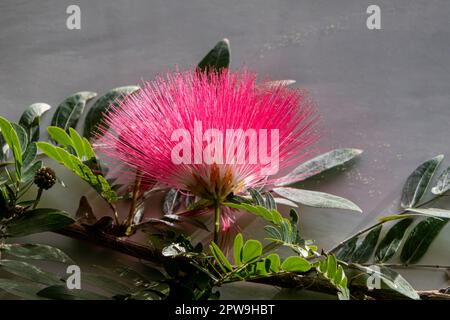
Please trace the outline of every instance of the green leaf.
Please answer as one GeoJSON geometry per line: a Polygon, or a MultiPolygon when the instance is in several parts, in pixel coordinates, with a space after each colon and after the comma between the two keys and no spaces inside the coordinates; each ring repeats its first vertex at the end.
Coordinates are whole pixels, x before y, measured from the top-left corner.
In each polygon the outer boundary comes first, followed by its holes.
{"type": "Polygon", "coordinates": [[[448,219],[435,218],[431,217],[422,221],[416,225],[410,233],[407,239],[404,244],[400,257],[401,261],[406,264],[413,264],[419,261],[426,252],[433,241],[448,221],[448,219]]]}
{"type": "Polygon", "coordinates": [[[71,138],[67,132],[63,129],[59,127],[53,126],[49,126],[47,129],[49,135],[53,141],[54,141],[59,145],[66,148],[66,147],[74,145],[73,144],[73,142],[71,138]]]}
{"type": "Polygon", "coordinates": [[[450,167],[448,168],[442,172],[437,181],[436,185],[431,190],[432,194],[440,195],[450,190],[450,167]]]}
{"type": "Polygon", "coordinates": [[[213,242],[211,242],[210,246],[210,250],[216,260],[217,261],[224,272],[231,271],[233,270],[231,263],[228,260],[220,248],[213,242]]]}
{"type": "Polygon", "coordinates": [[[90,168],[86,165],[77,157],[71,154],[65,150],[59,147],[50,144],[46,142],[38,142],[37,145],[39,149],[43,152],[49,157],[62,164],[92,186],[107,202],[112,203],[117,200],[117,195],[106,180],[102,175],[95,175],[90,168]]]}
{"type": "Polygon", "coordinates": [[[22,165],[24,169],[28,168],[32,163],[35,159],[37,154],[37,148],[35,142],[31,142],[27,147],[24,153],[23,154],[23,165],[22,165]]]}
{"type": "Polygon", "coordinates": [[[261,206],[265,206],[265,203],[263,198],[261,194],[258,190],[251,188],[250,187],[249,192],[255,204],[261,206]]]}
{"type": "Polygon", "coordinates": [[[246,211],[254,214],[263,218],[268,221],[273,223],[277,225],[283,220],[283,218],[280,213],[276,210],[269,210],[266,208],[262,206],[256,206],[244,203],[239,204],[235,203],[228,202],[224,202],[223,205],[229,207],[246,211]]]}
{"type": "Polygon", "coordinates": [[[337,262],[335,256],[331,255],[327,257],[327,269],[326,274],[327,272],[327,277],[331,279],[334,279],[335,276],[337,271],[337,262]]]}
{"type": "Polygon", "coordinates": [[[36,161],[33,165],[27,168],[22,174],[21,182],[26,183],[31,181],[34,177],[36,172],[43,166],[43,162],[41,161],[36,161]]]}
{"type": "Polygon", "coordinates": [[[391,227],[384,237],[380,242],[376,250],[375,255],[377,262],[385,262],[392,258],[399,248],[406,231],[411,224],[414,220],[412,218],[408,218],[400,221],[391,227]]]}
{"type": "Polygon", "coordinates": [[[215,72],[219,71],[224,68],[228,68],[230,63],[230,45],[228,39],[223,39],[217,43],[213,49],[204,57],[198,65],[200,71],[209,73],[211,72],[215,72]]]}
{"type": "Polygon", "coordinates": [[[21,261],[2,259],[0,262],[0,268],[10,273],[31,281],[47,285],[51,285],[60,284],[61,280],[56,276],[52,273],[47,272],[35,266],[25,262],[21,261]]]}
{"type": "Polygon", "coordinates": [[[266,260],[270,260],[270,269],[269,271],[273,273],[278,273],[280,269],[280,258],[278,254],[274,253],[267,255],[266,260]]]}
{"type": "Polygon", "coordinates": [[[265,207],[270,210],[276,210],[277,208],[277,206],[275,200],[270,192],[266,192],[264,195],[265,203],[265,207]]]}
{"type": "Polygon", "coordinates": [[[98,95],[94,92],[89,92],[79,92],[72,95],[67,98],[58,106],[54,115],[50,125],[59,127],[67,131],[70,127],[75,128],[78,122],[80,117],[84,110],[86,103],[98,95]]]}
{"type": "Polygon", "coordinates": [[[345,243],[341,249],[340,249],[336,255],[336,256],[339,260],[346,261],[350,261],[351,258],[356,248],[356,245],[358,241],[358,237],[354,237],[345,242],[345,243]]]}
{"type": "Polygon", "coordinates": [[[355,251],[352,256],[351,261],[362,263],[365,263],[372,255],[376,247],[381,230],[382,226],[380,225],[369,232],[361,243],[356,247],[355,251]]]}
{"type": "Polygon", "coordinates": [[[380,289],[387,289],[396,292],[401,295],[408,298],[418,300],[420,299],[419,295],[413,287],[399,274],[395,271],[389,268],[377,265],[367,267],[355,264],[350,265],[359,269],[365,272],[361,274],[356,277],[353,277],[352,284],[361,283],[371,289],[373,285],[373,279],[379,279],[380,283],[380,288],[374,288],[375,290],[380,289]]]}
{"type": "Polygon", "coordinates": [[[235,265],[241,265],[242,261],[242,257],[241,259],[242,254],[243,242],[243,237],[241,233],[238,233],[235,238],[234,241],[234,259],[235,265]]]}
{"type": "Polygon", "coordinates": [[[346,148],[336,149],[316,157],[301,164],[286,176],[279,179],[280,182],[275,185],[278,186],[283,186],[291,184],[297,182],[303,181],[311,177],[324,172],[332,168],[338,167],[343,165],[357,156],[359,156],[363,151],[358,149],[346,148]]]}
{"type": "Polygon", "coordinates": [[[88,139],[91,139],[98,131],[97,129],[101,126],[106,128],[104,118],[108,113],[112,105],[117,107],[119,102],[123,101],[125,97],[131,94],[140,89],[138,86],[125,86],[113,89],[98,99],[89,110],[86,116],[84,127],[83,136],[88,139]]]}
{"type": "Polygon", "coordinates": [[[274,188],[273,191],[279,195],[288,199],[308,206],[322,208],[329,208],[350,210],[359,212],[363,212],[358,206],[349,200],[333,195],[321,192],[306,190],[298,189],[287,187],[274,188]]]}
{"type": "Polygon", "coordinates": [[[34,300],[43,299],[36,295],[42,288],[41,286],[34,283],[25,283],[14,280],[6,279],[0,279],[0,289],[5,291],[15,296],[29,300],[34,300]]]}
{"type": "Polygon", "coordinates": [[[57,230],[62,228],[75,222],[72,218],[68,216],[65,212],[54,209],[39,208],[28,211],[25,214],[18,217],[9,222],[6,226],[6,235],[10,237],[19,237],[41,232],[57,230]]]}
{"type": "Polygon", "coordinates": [[[423,215],[436,217],[450,219],[450,210],[437,208],[408,208],[407,211],[409,211],[419,213],[423,215]]]}
{"type": "Polygon", "coordinates": [[[46,245],[40,244],[7,244],[0,248],[0,249],[8,254],[19,258],[26,259],[53,261],[62,263],[69,264],[73,263],[73,260],[62,251],[60,249],[46,245]]]}
{"type": "Polygon", "coordinates": [[[29,142],[35,142],[39,140],[40,122],[41,117],[52,107],[45,103],[34,103],[26,108],[21,117],[19,123],[27,132],[29,142]]]}
{"type": "Polygon", "coordinates": [[[401,206],[404,208],[408,208],[415,207],[419,202],[422,198],[426,191],[431,180],[435,173],[437,168],[445,156],[439,155],[429,160],[417,167],[411,175],[407,179],[402,191],[401,206]]]}
{"type": "Polygon", "coordinates": [[[311,268],[311,264],[305,259],[301,257],[297,256],[291,256],[286,259],[283,262],[281,266],[282,269],[287,272],[305,272],[310,270],[311,268]]]}
{"type": "Polygon", "coordinates": [[[247,240],[244,245],[242,251],[242,262],[244,263],[248,263],[253,262],[259,258],[261,256],[262,252],[262,243],[256,240],[247,240]]]}
{"type": "Polygon", "coordinates": [[[43,289],[37,293],[37,295],[43,297],[51,299],[60,300],[109,300],[110,298],[99,294],[81,289],[71,290],[68,289],[64,286],[58,285],[54,285],[56,286],[51,286],[43,289]]]}
{"type": "Polygon", "coordinates": [[[11,123],[12,126],[16,132],[18,138],[20,143],[22,153],[25,152],[26,149],[28,144],[28,137],[26,132],[24,128],[18,124],[16,123],[11,123]]]}
{"type": "Polygon", "coordinates": [[[78,133],[77,132],[77,131],[72,128],[69,128],[69,131],[71,139],[73,143],[72,145],[76,152],[79,158],[81,159],[84,157],[87,161],[86,153],[84,147],[84,143],[82,139],[78,133]]]}
{"type": "Polygon", "coordinates": [[[16,176],[20,181],[22,162],[22,156],[21,145],[17,134],[10,122],[6,119],[0,116],[0,130],[6,143],[7,143],[10,149],[12,150],[15,161],[16,171],[16,176]]]}

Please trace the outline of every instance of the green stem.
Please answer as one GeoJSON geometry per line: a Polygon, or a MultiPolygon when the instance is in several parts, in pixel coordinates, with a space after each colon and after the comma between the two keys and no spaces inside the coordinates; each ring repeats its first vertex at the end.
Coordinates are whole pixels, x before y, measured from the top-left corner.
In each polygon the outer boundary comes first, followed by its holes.
{"type": "Polygon", "coordinates": [[[220,229],[220,204],[217,202],[216,202],[214,207],[214,211],[215,215],[214,214],[215,219],[214,232],[214,241],[217,245],[219,239],[220,229]]]}
{"type": "Polygon", "coordinates": [[[138,199],[140,194],[140,190],[142,177],[140,173],[141,172],[136,172],[136,176],[134,186],[132,198],[132,201],[130,207],[129,213],[126,221],[125,224],[127,228],[131,226],[136,209],[138,199]]]}
{"type": "Polygon", "coordinates": [[[43,189],[41,188],[39,188],[38,191],[36,198],[32,207],[32,209],[35,209],[40,201],[43,191],[43,189]]]}

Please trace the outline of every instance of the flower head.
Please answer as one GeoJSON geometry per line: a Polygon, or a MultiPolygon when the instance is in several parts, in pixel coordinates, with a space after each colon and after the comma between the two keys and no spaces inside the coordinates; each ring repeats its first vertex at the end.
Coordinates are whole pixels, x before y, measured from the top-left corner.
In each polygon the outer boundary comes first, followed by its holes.
{"type": "Polygon", "coordinates": [[[219,202],[232,193],[237,194],[251,187],[263,186],[275,180],[277,173],[296,164],[316,137],[314,126],[316,118],[313,104],[304,91],[287,88],[284,84],[272,85],[268,82],[258,84],[254,73],[246,71],[236,72],[226,70],[220,73],[205,74],[195,71],[170,73],[144,85],[141,89],[113,107],[106,117],[106,125],[99,136],[100,150],[109,157],[124,163],[140,172],[143,176],[174,188],[186,190],[198,196],[219,202]]]}

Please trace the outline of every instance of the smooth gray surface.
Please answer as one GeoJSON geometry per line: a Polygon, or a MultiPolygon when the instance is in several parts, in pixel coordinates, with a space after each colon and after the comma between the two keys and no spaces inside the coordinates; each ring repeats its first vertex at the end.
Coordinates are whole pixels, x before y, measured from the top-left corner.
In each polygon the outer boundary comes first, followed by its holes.
{"type": "MultiPolygon", "coordinates": [[[[23,1],[1,0],[0,7],[0,114],[16,121],[24,107],[34,102],[45,102],[55,106],[65,97],[77,91],[88,90],[102,93],[114,87],[138,83],[175,67],[186,68],[194,66],[219,39],[229,37],[232,49],[232,66],[237,69],[244,64],[263,75],[276,79],[296,79],[298,85],[310,90],[318,105],[321,115],[322,138],[316,146],[319,153],[338,147],[353,147],[366,150],[360,160],[344,172],[308,182],[307,187],[344,196],[356,202],[364,211],[363,215],[327,210],[301,209],[303,234],[328,248],[345,238],[351,232],[384,214],[398,210],[397,203],[403,182],[412,170],[424,160],[441,153],[449,156],[450,90],[450,1],[377,1],[343,0],[338,1],[254,0],[174,1],[170,0],[78,1],[82,12],[82,30],[66,30],[66,8],[73,1],[23,1]],[[367,30],[365,10],[370,3],[381,6],[382,30],[367,30]]],[[[434,251],[423,262],[448,264],[450,254],[447,245],[449,238],[442,235],[433,246],[434,251]]],[[[426,275],[409,279],[419,287],[433,287],[445,282],[444,274],[433,273],[435,278],[426,275]]],[[[55,201],[67,209],[73,209],[80,194],[87,192],[86,186],[78,184],[78,191],[63,198],[47,199],[48,203],[55,201]]],[[[248,228],[248,236],[254,235],[255,228],[248,228]]],[[[76,251],[77,246],[72,243],[67,247],[76,251]]],[[[50,236],[44,240],[57,242],[50,236]]]]}

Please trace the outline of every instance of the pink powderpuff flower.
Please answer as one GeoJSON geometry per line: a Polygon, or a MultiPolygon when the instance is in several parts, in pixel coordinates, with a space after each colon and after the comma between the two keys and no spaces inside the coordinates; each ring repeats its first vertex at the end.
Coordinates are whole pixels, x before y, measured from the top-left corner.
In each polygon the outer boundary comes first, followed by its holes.
{"type": "MultiPolygon", "coordinates": [[[[181,189],[219,204],[231,193],[238,194],[252,187],[261,187],[275,183],[280,174],[298,164],[300,159],[307,154],[307,148],[317,137],[315,126],[317,119],[314,104],[305,91],[292,89],[281,83],[276,85],[268,81],[257,83],[256,74],[245,70],[239,72],[227,70],[207,74],[196,71],[174,72],[143,85],[141,89],[112,107],[105,120],[105,127],[100,130],[97,143],[99,151],[111,159],[125,164],[140,173],[146,180],[162,183],[172,188],[181,189]]],[[[225,215],[222,219],[222,228],[229,228],[232,223],[231,215],[225,215]]]]}

